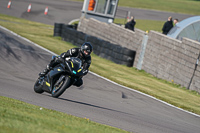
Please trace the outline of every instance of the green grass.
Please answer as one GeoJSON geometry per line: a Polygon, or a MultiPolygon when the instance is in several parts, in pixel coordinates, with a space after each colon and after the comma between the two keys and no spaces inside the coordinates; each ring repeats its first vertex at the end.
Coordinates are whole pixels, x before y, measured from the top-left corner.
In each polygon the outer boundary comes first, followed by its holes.
{"type": "MultiPolygon", "coordinates": [[[[196,15],[200,15],[200,0],[119,0],[119,6],[132,7],[136,8],[140,8],[156,10],[172,12],[181,13],[196,15]]],[[[73,1],[85,1],[83,0],[70,0],[73,1]]]]}
{"type": "MultiPolygon", "coordinates": [[[[145,31],[149,31],[151,30],[159,32],[162,32],[162,28],[165,22],[166,21],[161,21],[147,20],[143,20],[137,19],[135,20],[136,22],[135,28],[145,31]]],[[[125,25],[125,23],[128,22],[124,19],[119,18],[115,18],[114,23],[116,24],[125,25]]],[[[77,21],[72,24],[78,24],[79,21],[77,21]]]]}
{"type": "Polygon", "coordinates": [[[200,1],[190,0],[119,0],[119,5],[122,6],[130,7],[141,8],[157,10],[164,11],[180,13],[184,13],[188,14],[199,15],[200,13],[200,1]]]}
{"type": "Polygon", "coordinates": [[[127,132],[119,129],[104,125],[99,124],[91,121],[87,118],[84,119],[56,111],[43,108],[38,106],[32,105],[16,100],[13,99],[0,96],[0,132],[3,133],[57,133],[109,133],[127,133],[127,132]]]}
{"type": "MultiPolygon", "coordinates": [[[[140,29],[144,31],[148,31],[153,30],[158,32],[162,32],[162,28],[164,23],[165,23],[165,21],[161,21],[147,20],[143,20],[137,19],[135,20],[136,22],[135,28],[140,29]]],[[[125,19],[121,19],[117,18],[113,21],[115,22],[113,23],[120,24],[124,25],[126,23],[125,19]]]]}
{"type": "MultiPolygon", "coordinates": [[[[118,65],[110,61],[104,59],[92,54],[92,64],[90,70],[98,74],[114,81],[118,83],[123,85],[145,93],[167,102],[176,106],[195,113],[200,114],[200,95],[196,92],[188,90],[177,85],[173,83],[158,79],[147,73],[143,71],[139,71],[134,68],[127,67],[122,65],[118,65]]],[[[53,37],[53,26],[39,23],[17,18],[11,17],[4,15],[0,15],[0,25],[1,25],[30,40],[58,54],[66,51],[71,48],[75,46],[70,43],[62,41],[60,37],[53,37]]],[[[1,126],[2,124],[6,127],[0,128],[6,131],[15,128],[13,124],[9,125],[10,121],[13,121],[13,123],[18,122],[14,118],[10,116],[8,119],[7,117],[1,121],[1,126]]],[[[25,130],[29,130],[27,126],[24,127],[22,122],[17,129],[20,132],[27,132],[25,130]]],[[[16,115],[16,109],[11,107],[9,105],[6,111],[11,110],[10,115],[16,115]]],[[[27,117],[27,121],[34,118],[31,118],[35,116],[28,117],[26,115],[24,119],[27,117]]],[[[33,124],[28,122],[27,125],[31,126],[33,124]]],[[[1,107],[1,115],[3,111],[1,107]]],[[[48,123],[44,123],[44,125],[48,125],[48,123]]],[[[74,127],[68,127],[72,129],[76,127],[74,127]]],[[[46,119],[52,119],[51,117],[46,119]]],[[[75,118],[70,119],[76,119],[75,118]]]]}

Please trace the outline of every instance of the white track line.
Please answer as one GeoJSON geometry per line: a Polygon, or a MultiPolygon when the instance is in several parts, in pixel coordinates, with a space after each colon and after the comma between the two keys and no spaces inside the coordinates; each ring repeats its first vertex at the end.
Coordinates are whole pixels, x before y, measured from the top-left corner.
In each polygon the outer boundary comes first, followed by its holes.
{"type": "MultiPolygon", "coordinates": [[[[131,88],[126,87],[119,84],[115,82],[101,76],[97,74],[90,71],[88,72],[94,75],[107,81],[112,83],[125,89],[127,89],[131,91],[133,91],[140,94],[148,97],[160,102],[165,104],[169,106],[177,109],[190,114],[195,116],[200,117],[200,115],[193,113],[183,109],[177,107],[164,101],[160,100],[156,98],[141,92],[133,89],[131,88]]],[[[53,55],[59,56],[58,55],[51,51],[31,41],[26,38],[23,37],[17,34],[12,31],[11,31],[4,27],[0,26],[0,28],[8,32],[9,32],[14,35],[34,45],[52,54],[53,55]]]]}

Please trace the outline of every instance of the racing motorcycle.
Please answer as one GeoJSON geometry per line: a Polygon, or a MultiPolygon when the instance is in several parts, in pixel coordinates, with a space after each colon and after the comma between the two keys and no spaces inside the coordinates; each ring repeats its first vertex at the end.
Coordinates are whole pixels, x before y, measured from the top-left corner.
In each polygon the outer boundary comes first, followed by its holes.
{"type": "MultiPolygon", "coordinates": [[[[51,94],[53,98],[54,97],[57,98],[62,94],[63,94],[65,90],[75,83],[78,79],[83,77],[82,62],[79,58],[73,57],[68,57],[70,58],[66,58],[62,63],[60,63],[49,71],[49,73],[42,77],[39,77],[35,83],[34,87],[34,91],[37,93],[41,93],[46,92],[51,94]]],[[[54,58],[55,58],[55,56],[51,57],[54,58]]]]}

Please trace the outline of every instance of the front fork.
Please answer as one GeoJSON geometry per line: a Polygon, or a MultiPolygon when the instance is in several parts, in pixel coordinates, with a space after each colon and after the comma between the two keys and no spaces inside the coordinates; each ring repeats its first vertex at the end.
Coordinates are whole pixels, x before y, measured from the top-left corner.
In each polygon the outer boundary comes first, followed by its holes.
{"type": "Polygon", "coordinates": [[[65,76],[63,74],[57,81],[54,86],[54,87],[58,87],[61,82],[65,79],[65,76]]]}
{"type": "Polygon", "coordinates": [[[65,75],[61,75],[60,77],[53,86],[52,93],[53,94],[59,90],[64,83],[66,75],[65,77],[65,75]],[[63,82],[61,86],[60,85],[63,80],[63,82]]]}

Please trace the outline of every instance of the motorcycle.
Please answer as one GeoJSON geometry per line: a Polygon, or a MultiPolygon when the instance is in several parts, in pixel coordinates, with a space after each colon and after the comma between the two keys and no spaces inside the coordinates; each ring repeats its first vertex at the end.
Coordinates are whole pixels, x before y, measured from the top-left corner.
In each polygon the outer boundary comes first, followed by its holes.
{"type": "MultiPolygon", "coordinates": [[[[42,77],[39,77],[36,81],[34,86],[34,90],[36,93],[40,93],[40,94],[44,92],[50,93],[52,96],[53,97],[57,98],[64,93],[65,90],[75,83],[78,79],[83,77],[82,62],[79,58],[73,57],[68,57],[70,58],[66,58],[62,63],[60,63],[50,70],[49,73],[42,77]]],[[[54,57],[51,58],[55,58],[55,55],[54,57]]]]}

